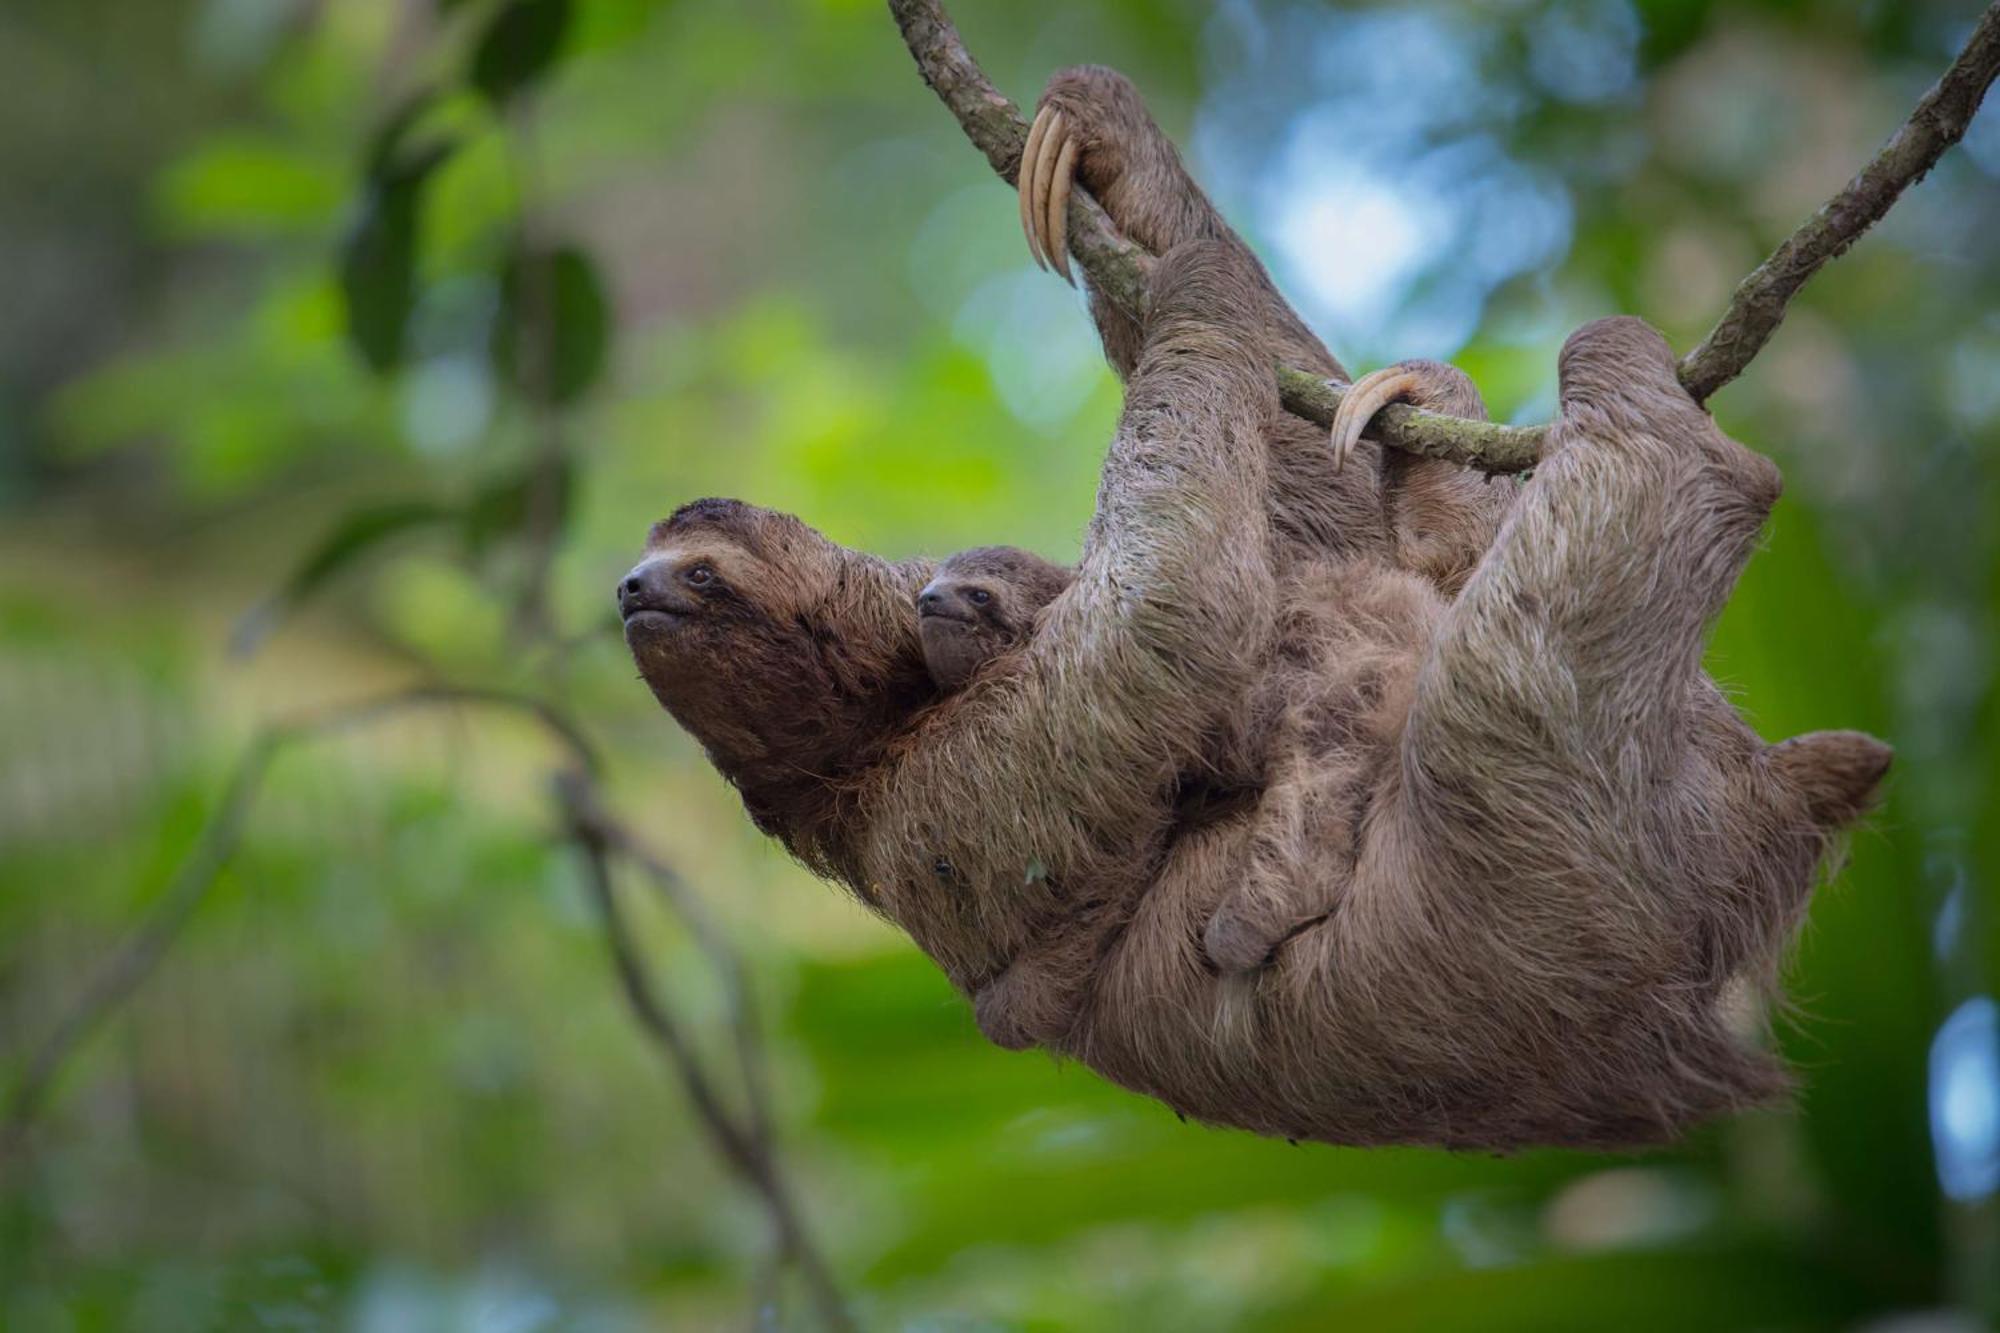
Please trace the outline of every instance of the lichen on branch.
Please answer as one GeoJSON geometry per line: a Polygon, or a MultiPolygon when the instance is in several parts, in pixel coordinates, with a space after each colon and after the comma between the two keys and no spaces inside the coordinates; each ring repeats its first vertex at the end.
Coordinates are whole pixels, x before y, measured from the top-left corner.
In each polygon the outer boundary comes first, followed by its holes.
{"type": "MultiPolygon", "coordinates": [[[[1782,321],[1788,302],[1810,277],[1864,234],[1964,133],[2000,68],[2000,0],[1988,7],[1955,60],[1868,166],[1791,235],[1739,285],[1713,332],[1679,364],[1680,381],[1699,402],[1742,373],[1782,321]]],[[[1001,178],[1015,185],[1028,128],[1015,104],[997,90],[968,52],[940,0],[889,0],[889,7],[925,80],[1001,178]]],[[[1547,428],[1506,426],[1442,416],[1397,404],[1378,413],[1367,434],[1382,443],[1418,455],[1447,458],[1490,473],[1523,472],[1539,459],[1547,428]]],[[[1143,314],[1149,253],[1120,234],[1100,205],[1079,184],[1071,191],[1067,226],[1070,249],[1094,288],[1135,318],[1143,314]]],[[[1347,386],[1282,365],[1276,370],[1284,409],[1328,428],[1347,386]]]]}

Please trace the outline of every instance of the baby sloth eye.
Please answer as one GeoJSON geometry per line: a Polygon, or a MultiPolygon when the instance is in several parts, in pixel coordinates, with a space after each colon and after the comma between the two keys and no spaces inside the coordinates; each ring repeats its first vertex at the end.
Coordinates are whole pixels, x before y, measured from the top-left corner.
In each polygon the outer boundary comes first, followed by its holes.
{"type": "Polygon", "coordinates": [[[686,571],[683,576],[685,582],[694,587],[705,587],[714,583],[716,577],[713,570],[705,564],[697,564],[686,571]]]}
{"type": "Polygon", "coordinates": [[[984,589],[974,588],[967,591],[967,597],[973,604],[982,606],[988,604],[991,600],[991,593],[984,589]]]}

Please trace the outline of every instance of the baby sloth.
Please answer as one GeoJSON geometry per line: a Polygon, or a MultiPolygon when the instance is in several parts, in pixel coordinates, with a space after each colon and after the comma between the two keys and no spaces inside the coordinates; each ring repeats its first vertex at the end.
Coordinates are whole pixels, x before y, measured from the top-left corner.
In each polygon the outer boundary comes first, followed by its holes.
{"type": "Polygon", "coordinates": [[[961,552],[944,561],[916,599],[925,661],[933,682],[946,694],[961,690],[985,664],[1026,641],[1038,613],[1070,584],[1074,572],[1014,547],[978,547],[961,552]]]}

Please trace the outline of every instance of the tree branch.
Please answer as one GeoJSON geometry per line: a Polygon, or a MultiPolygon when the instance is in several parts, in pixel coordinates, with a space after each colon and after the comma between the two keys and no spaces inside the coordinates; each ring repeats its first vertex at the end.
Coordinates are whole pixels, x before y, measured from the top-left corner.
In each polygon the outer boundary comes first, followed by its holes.
{"type": "Polygon", "coordinates": [[[558,741],[582,770],[595,773],[599,765],[595,750],[574,724],[542,700],[501,690],[447,685],[426,685],[367,700],[330,707],[266,728],[252,740],[230,777],[222,797],[190,852],[139,927],[94,977],[34,1051],[0,1115],[0,1166],[4,1166],[22,1146],[62,1069],[105,1020],[148,979],[211,890],[234,853],[263,778],[279,752],[291,744],[373,722],[413,708],[450,704],[500,707],[533,717],[558,741]]]}
{"type": "MultiPolygon", "coordinates": [[[[1741,373],[1781,322],[1789,300],[1812,274],[1851,245],[1961,137],[2000,68],[2000,2],[1989,7],[1955,61],[1868,167],[1794,233],[1738,287],[1726,312],[1710,335],[1680,364],[1681,381],[1700,402],[1741,373]]],[[[995,88],[969,54],[940,0],[889,0],[889,7],[924,78],[1002,179],[1015,184],[1027,129],[1015,105],[995,88]]],[[[1540,454],[1546,429],[1464,421],[1395,404],[1377,415],[1368,436],[1405,452],[1457,461],[1489,472],[1518,472],[1533,466],[1540,454]]],[[[1101,207],[1079,184],[1070,195],[1068,230],[1071,249],[1095,289],[1133,317],[1142,316],[1150,255],[1119,234],[1101,207]]],[[[1289,367],[1277,368],[1283,407],[1297,416],[1329,428],[1346,387],[1289,367]]]]}
{"type": "Polygon", "coordinates": [[[574,837],[585,837],[644,872],[679,919],[686,925],[699,948],[720,975],[727,999],[736,1061],[744,1089],[745,1115],[752,1140],[761,1145],[770,1142],[770,1100],[764,1073],[764,1059],[756,1007],[739,956],[702,901],[677,871],[640,844],[626,827],[608,814],[591,785],[571,779],[558,791],[574,837]]]}
{"type": "Polygon", "coordinates": [[[1725,313],[1710,333],[1680,364],[1680,381],[1701,402],[1741,373],[1781,323],[1791,298],[1822,266],[1843,253],[1891,208],[1905,189],[1923,178],[1946,150],[1962,138],[2000,68],[2000,2],[1988,7],[1953,63],[1920,100],[1908,119],[1860,173],[1780,244],[1737,288],[1725,313]]]}
{"type": "MultiPolygon", "coordinates": [[[[567,817],[571,838],[584,856],[588,884],[597,907],[620,982],[635,1018],[675,1071],[697,1115],[725,1162],[761,1195],[772,1218],[782,1256],[796,1262],[822,1324],[841,1333],[856,1327],[828,1267],[812,1240],[770,1145],[760,1074],[753,1073],[740,1009],[737,1015],[739,1057],[746,1062],[746,1094],[752,1107],[750,1128],[733,1118],[682,1029],[655,990],[617,896],[609,859],[613,852],[631,855],[657,879],[674,883],[676,907],[690,906],[688,896],[677,894],[682,881],[650,857],[639,853],[631,835],[605,812],[588,780],[580,774],[562,774],[556,782],[557,797],[567,817]]],[[[727,975],[736,976],[735,953],[711,929],[699,908],[687,920],[705,949],[727,975]]]]}
{"type": "Polygon", "coordinates": [[[326,707],[265,728],[253,738],[228,780],[221,800],[154,907],[39,1044],[0,1114],[0,1168],[22,1149],[61,1072],[86,1042],[152,975],[207,897],[239,845],[257,794],[276,756],[287,747],[424,707],[462,705],[502,708],[535,720],[567,754],[570,764],[555,785],[568,835],[586,855],[590,883],[627,999],[643,1028],[662,1050],[725,1159],[762,1197],[771,1216],[781,1258],[796,1263],[823,1325],[842,1333],[855,1327],[826,1263],[814,1243],[774,1155],[768,1094],[754,1010],[738,956],[683,879],[605,812],[594,787],[601,764],[595,749],[573,720],[546,699],[483,686],[423,685],[369,699],[326,707]],[[741,1127],[728,1110],[679,1025],[652,987],[611,886],[609,857],[627,857],[654,881],[724,979],[746,1106],[741,1127]]]}
{"type": "Polygon", "coordinates": [[[149,915],[110,961],[95,975],[37,1047],[8,1100],[4,1119],[0,1119],[0,1166],[6,1165],[22,1147],[56,1079],[71,1057],[111,1013],[130,997],[155,969],[233,855],[262,777],[284,737],[269,731],[255,739],[239,761],[212,816],[149,915]]]}

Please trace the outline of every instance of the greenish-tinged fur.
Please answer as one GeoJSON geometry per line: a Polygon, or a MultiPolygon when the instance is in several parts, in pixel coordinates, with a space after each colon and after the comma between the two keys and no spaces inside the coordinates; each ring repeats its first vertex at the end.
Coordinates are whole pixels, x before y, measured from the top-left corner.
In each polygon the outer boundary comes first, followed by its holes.
{"type": "Polygon", "coordinates": [[[1489,1148],[1641,1144],[1782,1091],[1785,1072],[1744,1027],[1746,994],[1771,991],[1820,866],[1886,772],[1888,748],[1858,733],[1820,733],[1765,747],[1700,668],[1701,645],[1780,489],[1775,467],[1724,436],[1679,385],[1665,340],[1635,319],[1599,320],[1569,339],[1547,461],[1517,490],[1474,491],[1441,472],[1436,490],[1372,457],[1333,473],[1278,408],[1270,364],[1325,356],[1206,202],[1167,201],[1199,236],[1146,229],[1114,174],[1087,181],[1128,235],[1163,248],[1144,327],[1098,315],[1128,393],[1075,579],[1038,614],[1033,634],[948,694],[927,673],[913,603],[937,566],[887,563],[830,543],[794,518],[729,501],[701,501],[654,530],[647,561],[707,563],[720,575],[688,615],[628,619],[628,639],[647,683],[738,787],[759,826],[906,930],[974,1001],[983,1029],[1002,1045],[1045,1045],[1195,1117],[1291,1138],[1489,1148]]]}

